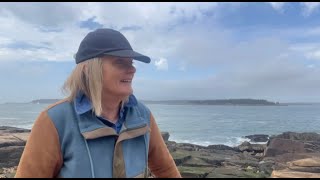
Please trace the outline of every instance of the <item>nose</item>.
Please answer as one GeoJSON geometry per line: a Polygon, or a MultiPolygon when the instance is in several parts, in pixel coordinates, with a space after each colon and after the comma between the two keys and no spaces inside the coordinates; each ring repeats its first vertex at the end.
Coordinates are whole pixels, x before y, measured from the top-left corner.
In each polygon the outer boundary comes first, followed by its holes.
{"type": "Polygon", "coordinates": [[[130,73],[134,74],[136,72],[136,68],[132,65],[129,65],[127,69],[127,72],[130,73]]]}

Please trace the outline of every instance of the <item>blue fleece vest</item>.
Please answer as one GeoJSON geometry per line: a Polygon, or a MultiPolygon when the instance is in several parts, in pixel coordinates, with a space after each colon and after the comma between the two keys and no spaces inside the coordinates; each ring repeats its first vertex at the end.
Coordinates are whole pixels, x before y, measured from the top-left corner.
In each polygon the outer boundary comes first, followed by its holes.
{"type": "Polygon", "coordinates": [[[90,111],[80,115],[75,112],[73,102],[66,101],[49,109],[48,114],[55,126],[58,132],[61,149],[63,164],[58,177],[115,177],[145,177],[147,172],[148,163],[148,152],[150,133],[149,134],[150,118],[150,110],[140,102],[135,106],[128,108],[125,121],[118,135],[114,129],[107,126],[103,123],[90,111]]]}

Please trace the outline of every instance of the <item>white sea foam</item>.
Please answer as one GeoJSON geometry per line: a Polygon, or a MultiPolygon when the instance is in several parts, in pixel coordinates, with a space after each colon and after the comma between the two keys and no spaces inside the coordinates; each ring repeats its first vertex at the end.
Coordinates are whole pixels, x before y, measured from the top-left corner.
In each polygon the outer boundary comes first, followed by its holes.
{"type": "Polygon", "coordinates": [[[198,145],[202,146],[206,146],[214,144],[213,142],[209,141],[203,141],[187,140],[183,140],[179,139],[169,138],[170,141],[174,141],[178,143],[186,143],[198,145]]]}
{"type": "Polygon", "coordinates": [[[20,118],[6,117],[0,117],[0,120],[19,120],[20,118]]]}
{"type": "Polygon", "coordinates": [[[195,140],[179,139],[171,138],[170,136],[169,140],[172,141],[174,141],[178,143],[188,143],[202,146],[217,145],[225,145],[231,147],[235,147],[240,145],[244,142],[246,141],[251,143],[252,144],[264,144],[268,142],[251,142],[250,139],[241,137],[226,137],[227,141],[222,142],[216,141],[205,141],[195,140]]]}
{"type": "Polygon", "coordinates": [[[247,141],[248,141],[249,143],[250,139],[241,137],[229,137],[231,138],[226,138],[228,139],[226,143],[224,144],[231,147],[233,147],[238,146],[244,142],[247,141]]]}
{"type": "Polygon", "coordinates": [[[39,112],[35,111],[24,111],[20,113],[33,114],[39,114],[39,112]]]}

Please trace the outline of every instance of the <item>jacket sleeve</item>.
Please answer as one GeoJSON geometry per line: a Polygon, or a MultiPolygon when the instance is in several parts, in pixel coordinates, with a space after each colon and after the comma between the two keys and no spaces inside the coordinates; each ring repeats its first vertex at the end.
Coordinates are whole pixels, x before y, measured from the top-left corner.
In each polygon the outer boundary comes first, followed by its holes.
{"type": "Polygon", "coordinates": [[[170,177],[175,178],[181,178],[181,176],[171,155],[162,137],[159,129],[152,114],[151,113],[150,128],[151,128],[150,137],[149,149],[148,160],[149,168],[154,175],[159,178],[166,178],[170,177]]]}
{"type": "Polygon", "coordinates": [[[15,177],[18,178],[43,177],[49,178],[50,177],[55,177],[57,176],[62,165],[62,159],[59,141],[59,137],[56,129],[53,123],[48,115],[46,111],[43,111],[36,120],[34,124],[30,133],[19,163],[15,177]]]}

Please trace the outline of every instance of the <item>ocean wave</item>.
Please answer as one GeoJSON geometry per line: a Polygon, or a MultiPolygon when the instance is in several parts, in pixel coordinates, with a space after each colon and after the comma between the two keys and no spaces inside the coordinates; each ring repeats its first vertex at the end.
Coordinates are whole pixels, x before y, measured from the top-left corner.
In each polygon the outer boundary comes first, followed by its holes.
{"type": "Polygon", "coordinates": [[[19,120],[20,118],[6,117],[0,117],[0,120],[19,120]]]}
{"type": "Polygon", "coordinates": [[[250,141],[250,139],[242,137],[227,137],[222,141],[223,140],[218,141],[210,140],[212,141],[204,140],[205,141],[197,140],[193,140],[169,138],[170,141],[174,141],[178,143],[188,143],[202,146],[217,145],[225,145],[231,147],[235,147],[240,145],[244,142],[246,141],[251,143],[254,144],[264,144],[268,142],[254,142],[250,141]]]}
{"type": "Polygon", "coordinates": [[[39,114],[41,112],[35,111],[23,111],[20,113],[33,114],[39,114]]]}
{"type": "Polygon", "coordinates": [[[229,137],[231,138],[227,138],[227,142],[223,145],[226,145],[232,147],[238,146],[244,142],[246,141],[250,142],[250,139],[242,137],[229,137]]]}
{"type": "MultiPolygon", "coordinates": [[[[176,139],[178,140],[173,139],[172,141],[174,141],[178,143],[186,143],[193,144],[197,145],[204,146],[212,145],[212,142],[210,141],[202,141],[188,140],[180,140],[176,139]]],[[[170,138],[169,140],[171,141],[170,138]]]]}

